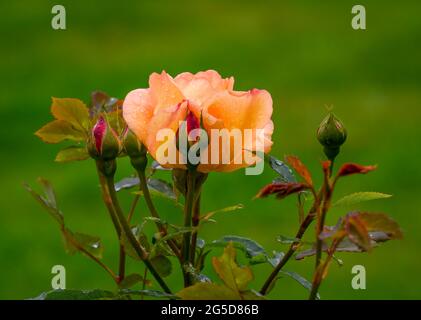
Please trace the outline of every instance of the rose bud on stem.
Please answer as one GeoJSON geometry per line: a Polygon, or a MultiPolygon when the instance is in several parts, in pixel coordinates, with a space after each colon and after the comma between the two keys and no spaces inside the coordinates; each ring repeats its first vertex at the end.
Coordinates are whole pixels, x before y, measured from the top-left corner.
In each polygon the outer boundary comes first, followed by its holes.
{"type": "MultiPolygon", "coordinates": [[[[91,136],[88,138],[87,147],[89,153],[92,158],[95,159],[99,178],[102,187],[106,185],[106,176],[114,176],[116,169],[116,164],[115,159],[119,154],[121,150],[121,144],[117,134],[115,132],[109,125],[106,119],[103,115],[100,115],[91,132],[91,136]]],[[[121,227],[116,214],[114,205],[111,199],[110,193],[104,188],[102,188],[103,200],[107,207],[118,237],[119,241],[121,237],[121,227]]],[[[123,280],[125,276],[125,254],[124,247],[120,244],[119,251],[119,281],[123,280]]]]}
{"type": "MultiPolygon", "coordinates": [[[[124,149],[129,157],[132,165],[139,177],[139,187],[143,194],[149,211],[152,217],[156,218],[155,223],[162,237],[167,236],[167,229],[161,222],[160,217],[152,201],[148,186],[145,172],[148,160],[147,157],[147,151],[144,146],[130,129],[126,128],[123,138],[124,149]]],[[[180,259],[180,250],[177,244],[173,239],[169,239],[167,243],[175,255],[180,259]]],[[[131,211],[128,220],[130,221],[133,211],[131,211]]],[[[136,195],[135,201],[137,202],[140,196],[136,195]]]]}
{"type": "MultiPolygon", "coordinates": [[[[171,293],[169,288],[148,259],[148,253],[144,247],[137,241],[123,212],[119,203],[115,189],[114,176],[117,168],[116,159],[122,149],[122,145],[118,136],[102,114],[98,119],[97,123],[93,127],[91,136],[88,142],[88,149],[91,157],[95,159],[104,202],[109,212],[118,236],[119,243],[123,232],[126,237],[137,254],[165,292],[171,293]]],[[[125,274],[125,254],[123,245],[120,245],[119,274],[119,281],[123,281],[125,274]]]]}
{"type": "Polygon", "coordinates": [[[342,122],[331,112],[322,120],[322,121],[317,131],[317,138],[320,143],[323,147],[324,152],[327,158],[327,159],[331,161],[331,165],[330,172],[332,172],[334,161],[337,155],[339,154],[341,145],[346,141],[347,135],[347,131],[342,122]]]}
{"type": "MultiPolygon", "coordinates": [[[[173,175],[175,179],[177,189],[184,194],[185,198],[184,213],[184,228],[195,228],[199,225],[200,215],[200,202],[201,188],[207,177],[206,173],[199,172],[197,168],[199,164],[192,164],[189,160],[188,156],[190,148],[193,143],[198,141],[200,137],[197,133],[197,131],[201,126],[199,119],[195,116],[193,112],[189,110],[186,117],[186,127],[179,127],[178,139],[187,139],[186,144],[187,148],[186,152],[187,158],[187,170],[174,170],[173,175]]],[[[194,265],[197,237],[197,231],[190,232],[185,232],[183,235],[182,254],[184,285],[186,287],[192,284],[192,280],[190,275],[187,271],[191,265],[194,265]]]]}
{"type": "Polygon", "coordinates": [[[105,117],[101,115],[92,129],[91,136],[89,137],[87,145],[90,156],[95,159],[110,160],[115,159],[120,153],[122,149],[121,143],[119,138],[117,134],[114,130],[109,124],[105,117]]]}

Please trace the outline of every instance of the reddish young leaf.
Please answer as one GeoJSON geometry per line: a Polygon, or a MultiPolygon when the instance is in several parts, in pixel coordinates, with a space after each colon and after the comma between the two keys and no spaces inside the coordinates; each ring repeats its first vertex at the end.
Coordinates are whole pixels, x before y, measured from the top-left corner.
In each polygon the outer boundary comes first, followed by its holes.
{"type": "Polygon", "coordinates": [[[373,165],[367,166],[363,166],[358,164],[352,163],[345,163],[339,170],[337,176],[340,177],[355,174],[364,174],[374,170],[378,167],[373,165]]]}
{"type": "Polygon", "coordinates": [[[376,213],[360,212],[359,216],[366,226],[367,230],[373,232],[383,232],[387,234],[390,239],[402,239],[403,235],[402,231],[399,226],[398,223],[385,214],[381,213],[376,213]]]}
{"type": "Polygon", "coordinates": [[[301,161],[298,157],[290,155],[291,156],[286,156],[286,160],[294,169],[304,180],[308,185],[312,186],[313,184],[311,175],[308,169],[307,168],[301,161]]]}
{"type": "Polygon", "coordinates": [[[366,251],[370,251],[372,247],[370,237],[367,226],[364,220],[360,217],[359,213],[352,213],[347,215],[345,223],[345,230],[347,234],[349,239],[354,243],[366,251]]]}
{"type": "Polygon", "coordinates": [[[257,198],[263,198],[273,194],[275,194],[278,199],[282,199],[289,195],[300,192],[304,190],[309,189],[309,185],[302,183],[291,182],[293,183],[273,183],[268,185],[261,189],[259,193],[254,197],[257,198]]]}

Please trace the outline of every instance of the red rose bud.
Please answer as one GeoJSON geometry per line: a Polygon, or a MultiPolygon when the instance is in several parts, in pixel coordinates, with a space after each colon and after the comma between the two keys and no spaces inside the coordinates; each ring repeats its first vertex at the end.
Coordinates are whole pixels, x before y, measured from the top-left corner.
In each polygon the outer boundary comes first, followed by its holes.
{"type": "MultiPolygon", "coordinates": [[[[199,129],[200,127],[199,119],[195,116],[193,112],[189,111],[187,115],[186,121],[187,123],[187,133],[189,136],[191,132],[196,129],[199,129]]],[[[192,136],[193,139],[196,140],[198,136],[192,136]]]]}
{"type": "Polygon", "coordinates": [[[97,122],[92,129],[92,135],[88,144],[88,149],[91,156],[96,159],[101,159],[108,160],[115,159],[119,154],[121,150],[121,145],[120,140],[118,136],[115,132],[109,125],[103,116],[100,116],[97,122]]]}
{"type": "Polygon", "coordinates": [[[98,120],[96,124],[94,126],[92,131],[95,143],[95,146],[98,153],[101,153],[103,139],[106,131],[107,130],[106,126],[107,126],[105,121],[103,117],[101,116],[98,120]]]}
{"type": "Polygon", "coordinates": [[[317,138],[324,148],[324,152],[328,159],[333,160],[338,154],[340,150],[340,146],[345,142],[347,137],[347,133],[346,129],[343,124],[333,113],[329,113],[323,120],[320,125],[317,131],[317,138]]]}
{"type": "Polygon", "coordinates": [[[355,174],[365,174],[376,169],[378,167],[374,165],[367,166],[363,166],[358,164],[352,163],[346,163],[342,165],[342,166],[339,170],[337,176],[340,177],[355,174]]]}

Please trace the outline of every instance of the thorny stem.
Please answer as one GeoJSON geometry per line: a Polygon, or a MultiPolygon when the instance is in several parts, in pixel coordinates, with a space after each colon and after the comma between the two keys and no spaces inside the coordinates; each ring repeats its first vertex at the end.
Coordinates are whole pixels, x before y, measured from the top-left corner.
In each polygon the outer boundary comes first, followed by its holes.
{"type": "MultiPolygon", "coordinates": [[[[99,167],[100,181],[106,183],[100,183],[103,190],[103,194],[108,194],[109,196],[108,202],[110,200],[115,210],[114,211],[116,217],[120,225],[120,233],[123,231],[128,240],[140,259],[141,259],[162,288],[165,292],[171,294],[171,291],[159,274],[148,259],[148,254],[144,248],[140,244],[136,239],[132,232],[130,227],[119,204],[116,193],[114,183],[114,175],[115,169],[109,172],[103,166],[104,162],[98,160],[99,167]]],[[[112,164],[115,168],[115,160],[112,160],[114,163],[112,164]]]]}
{"type": "Polygon", "coordinates": [[[323,240],[320,239],[320,235],[323,231],[326,217],[326,215],[330,207],[332,193],[333,191],[333,187],[330,183],[330,177],[332,166],[332,161],[328,173],[325,173],[324,178],[323,187],[322,185],[323,193],[323,200],[321,212],[319,218],[318,216],[318,221],[316,229],[316,255],[315,270],[317,270],[320,264],[323,248],[323,240]]]}
{"type": "Polygon", "coordinates": [[[127,220],[129,224],[134,214],[135,209],[140,198],[140,195],[136,194],[131,205],[130,211],[129,211],[127,219],[127,220]]]}
{"type": "MultiPolygon", "coordinates": [[[[108,188],[103,188],[107,184],[106,177],[101,173],[104,169],[104,163],[101,161],[96,161],[97,172],[101,186],[102,191],[103,201],[105,203],[116,231],[119,243],[120,243],[121,233],[121,227],[116,214],[113,202],[111,198],[110,191],[109,193],[108,188]]],[[[118,281],[120,282],[124,279],[125,275],[125,253],[123,245],[120,244],[119,249],[119,272],[118,281]]]]}
{"type": "Polygon", "coordinates": [[[115,213],[115,209],[112,201],[110,193],[106,187],[105,187],[107,183],[105,175],[101,172],[104,170],[102,161],[96,161],[97,171],[102,192],[103,201],[105,204],[107,208],[114,226],[119,240],[120,242],[121,232],[121,227],[118,221],[118,219],[115,213]]]}
{"type": "MultiPolygon", "coordinates": [[[[192,224],[193,228],[197,227],[199,225],[200,221],[200,200],[201,196],[200,195],[200,190],[198,195],[196,199],[194,202],[194,206],[192,220],[192,224]]],[[[197,242],[197,238],[198,234],[197,230],[193,230],[192,233],[191,243],[190,252],[190,261],[193,265],[195,260],[195,255],[197,242]]]]}
{"type": "MultiPolygon", "coordinates": [[[[324,175],[323,190],[323,199],[322,208],[320,214],[318,218],[316,230],[316,249],[315,270],[315,274],[310,296],[310,299],[314,300],[316,298],[322,277],[323,273],[320,276],[320,280],[317,275],[320,273],[322,253],[323,251],[323,241],[320,237],[320,234],[323,232],[327,213],[330,207],[333,190],[336,183],[336,178],[332,184],[330,178],[332,173],[333,167],[333,158],[327,171],[324,175]]],[[[331,257],[328,257],[326,261],[330,261],[331,257]]],[[[331,244],[337,246],[336,242],[331,244]]]]}
{"type": "MultiPolygon", "coordinates": [[[[184,228],[191,228],[194,203],[195,191],[196,169],[194,168],[188,170],[187,175],[187,186],[186,199],[184,209],[184,228]]],[[[185,232],[183,236],[183,245],[182,249],[183,257],[183,263],[187,265],[190,261],[191,232],[185,232]]],[[[189,275],[187,271],[183,270],[184,279],[184,283],[185,287],[191,285],[191,280],[189,275]]]]}
{"type": "Polygon", "coordinates": [[[295,237],[295,241],[290,245],[289,249],[278,264],[274,269],[265,282],[260,291],[260,294],[266,295],[268,290],[280,271],[292,256],[298,248],[299,243],[303,236],[306,231],[316,215],[319,209],[320,205],[321,189],[320,192],[317,194],[314,193],[315,199],[312,207],[302,223],[301,224],[297,233],[295,237]]]}
{"type": "Polygon", "coordinates": [[[317,297],[318,290],[320,286],[327,268],[328,268],[329,265],[338,246],[343,239],[343,237],[339,237],[341,238],[336,239],[332,242],[331,246],[328,250],[328,255],[326,259],[322,265],[320,265],[318,269],[316,269],[313,280],[309,300],[315,300],[317,297]]]}
{"type": "Polygon", "coordinates": [[[335,158],[330,159],[331,163],[330,161],[329,174],[329,179],[332,175],[332,173],[333,171],[335,158]]]}
{"type": "MultiPolygon", "coordinates": [[[[137,171],[140,183],[140,188],[142,191],[148,208],[151,214],[151,216],[157,219],[156,222],[157,227],[162,237],[167,236],[167,230],[160,220],[160,217],[152,201],[151,197],[147,183],[145,172],[141,170],[137,171]]],[[[176,256],[180,259],[181,254],[177,244],[173,239],[167,239],[167,243],[176,256]]]]}

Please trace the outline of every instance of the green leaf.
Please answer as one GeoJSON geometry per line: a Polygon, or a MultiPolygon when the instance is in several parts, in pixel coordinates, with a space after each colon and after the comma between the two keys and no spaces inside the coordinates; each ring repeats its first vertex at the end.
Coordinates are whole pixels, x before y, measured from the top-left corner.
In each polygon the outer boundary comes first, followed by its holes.
{"type": "MultiPolygon", "coordinates": [[[[143,232],[143,226],[141,225],[137,225],[131,228],[133,234],[138,242],[148,251],[149,251],[150,247],[150,245],[145,234],[143,232]]],[[[130,242],[127,238],[124,232],[121,235],[120,242],[123,246],[125,250],[126,254],[135,260],[140,260],[140,259],[136,251],[133,247],[130,242]]]]}
{"type": "Polygon", "coordinates": [[[212,265],[219,278],[223,281],[223,285],[212,283],[207,279],[203,282],[198,282],[191,286],[183,289],[176,294],[183,299],[196,300],[251,300],[262,299],[262,296],[253,291],[246,289],[249,283],[253,278],[252,270],[248,267],[242,267],[237,264],[236,259],[236,252],[233,244],[231,241],[225,248],[221,257],[212,257],[212,265]]]}
{"type": "MultiPolygon", "coordinates": [[[[149,178],[147,182],[148,188],[152,195],[158,195],[173,200],[177,199],[171,184],[161,179],[149,178]]],[[[138,187],[140,182],[138,177],[128,177],[124,178],[115,184],[115,189],[117,192],[124,189],[129,189],[134,187],[138,187]]],[[[139,191],[134,194],[143,194],[139,191]]]]}
{"type": "Polygon", "coordinates": [[[85,132],[89,127],[89,112],[86,106],[81,100],[72,98],[54,98],[53,96],[52,101],[51,112],[56,119],[66,121],[72,125],[76,129],[85,132]]]}
{"type": "Polygon", "coordinates": [[[121,109],[122,100],[116,99],[118,98],[110,97],[107,93],[100,91],[95,91],[91,93],[91,99],[90,112],[93,118],[97,117],[101,112],[109,113],[113,111],[121,109]]]}
{"type": "Polygon", "coordinates": [[[289,245],[296,242],[301,242],[301,240],[296,238],[288,237],[289,236],[279,235],[276,240],[280,243],[283,244],[287,244],[289,245]]]}
{"type": "MultiPolygon", "coordinates": [[[[178,227],[177,226],[176,231],[172,231],[167,234],[166,236],[157,238],[156,243],[155,241],[154,246],[151,251],[155,251],[159,249],[163,249],[163,246],[166,246],[165,242],[170,239],[175,239],[179,238],[183,234],[197,231],[199,229],[196,227],[178,227]]],[[[170,226],[175,227],[175,224],[170,226]]]]}
{"type": "Polygon", "coordinates": [[[392,195],[376,192],[356,192],[358,193],[354,193],[347,195],[335,202],[332,206],[335,207],[341,206],[342,207],[352,206],[359,203],[366,201],[381,199],[388,198],[392,196],[392,195]]]}
{"type": "Polygon", "coordinates": [[[67,289],[63,290],[54,290],[47,292],[45,292],[36,297],[28,300],[92,300],[111,299],[115,297],[115,294],[110,291],[96,289],[92,290],[78,290],[67,289]]]}
{"type": "Polygon", "coordinates": [[[173,299],[179,299],[179,297],[175,295],[170,294],[156,290],[139,290],[127,289],[123,289],[119,291],[119,295],[138,295],[145,296],[162,299],[162,298],[173,299]]]}
{"type": "Polygon", "coordinates": [[[208,213],[204,215],[199,219],[202,221],[206,221],[216,214],[219,213],[229,212],[245,208],[243,204],[238,204],[236,205],[230,206],[225,208],[216,210],[208,213]]]}
{"type": "Polygon", "coordinates": [[[102,243],[99,238],[78,232],[74,233],[65,226],[64,217],[60,210],[57,207],[57,203],[54,191],[52,186],[48,180],[39,177],[38,181],[43,186],[44,192],[44,197],[35,192],[28,184],[23,184],[26,189],[46,210],[58,223],[64,240],[66,250],[70,255],[80,251],[85,254],[89,254],[98,259],[102,259],[103,249],[102,243]]]}
{"type": "Polygon", "coordinates": [[[139,274],[135,273],[128,275],[119,283],[119,288],[124,289],[128,289],[132,287],[138,283],[142,283],[144,282],[144,278],[139,274]]]}
{"type": "MultiPolygon", "coordinates": [[[[280,272],[290,277],[296,281],[300,284],[305,288],[310,291],[311,291],[312,285],[312,283],[297,273],[295,272],[283,270],[280,271],[280,272]]],[[[320,297],[318,293],[316,299],[320,299],[320,297]]]]}
{"type": "Polygon", "coordinates": [[[285,256],[284,252],[281,252],[273,251],[273,257],[267,259],[268,263],[270,264],[275,268],[280,262],[282,258],[283,260],[284,254],[285,256]]]}
{"type": "Polygon", "coordinates": [[[254,240],[243,237],[231,235],[227,235],[220,239],[213,241],[205,246],[212,247],[223,247],[232,242],[234,247],[244,252],[249,260],[251,264],[255,264],[259,263],[266,262],[268,256],[264,248],[254,240]]]}
{"type": "Polygon", "coordinates": [[[64,140],[83,141],[86,139],[85,134],[81,131],[75,128],[74,128],[72,124],[63,120],[55,120],[48,123],[41,128],[35,132],[35,135],[42,139],[45,143],[58,143],[64,140]]]}
{"type": "Polygon", "coordinates": [[[124,189],[129,189],[137,186],[138,187],[140,182],[138,177],[128,177],[122,179],[116,183],[115,184],[115,191],[118,192],[124,189]]]}
{"type": "Polygon", "coordinates": [[[103,251],[103,246],[99,237],[89,235],[81,233],[76,232],[74,233],[65,227],[62,231],[64,238],[66,242],[66,248],[69,254],[73,254],[78,251],[81,251],[83,254],[85,250],[86,251],[93,256],[98,259],[102,259],[103,251]]]}
{"type": "Polygon", "coordinates": [[[170,260],[166,256],[159,254],[161,255],[157,255],[150,259],[150,261],[157,271],[161,277],[166,277],[170,275],[172,271],[172,264],[170,260]]]}
{"type": "Polygon", "coordinates": [[[224,250],[223,256],[218,257],[212,257],[212,263],[213,267],[219,277],[224,283],[228,287],[236,292],[240,293],[241,291],[245,291],[249,282],[253,280],[253,275],[251,269],[248,267],[240,267],[236,262],[236,252],[232,242],[231,241],[224,250]]]}
{"type": "Polygon", "coordinates": [[[172,200],[176,200],[176,196],[173,190],[173,188],[171,184],[161,179],[149,178],[147,182],[148,187],[151,192],[156,194],[161,195],[172,200]]]}
{"type": "Polygon", "coordinates": [[[70,146],[59,151],[59,152],[56,156],[55,161],[58,162],[64,162],[79,161],[88,159],[90,156],[87,151],[86,147],[70,146]]]}
{"type": "Polygon", "coordinates": [[[286,183],[292,182],[296,182],[296,179],[291,169],[282,161],[270,155],[266,155],[268,156],[265,156],[265,160],[267,161],[270,166],[279,176],[278,178],[283,182],[288,182],[286,183]]]}
{"type": "Polygon", "coordinates": [[[240,300],[241,296],[233,290],[223,285],[216,284],[212,283],[199,282],[191,286],[183,289],[177,293],[177,296],[185,300],[240,300]]]}
{"type": "MultiPolygon", "coordinates": [[[[365,252],[365,250],[353,242],[346,236],[339,244],[335,252],[352,252],[354,253],[365,252]]],[[[374,231],[372,232],[368,232],[370,239],[371,243],[371,247],[376,247],[379,243],[387,241],[391,239],[387,234],[383,232],[374,231]]],[[[295,256],[295,260],[300,260],[304,258],[312,256],[316,254],[316,250],[314,247],[300,252],[295,256]]],[[[323,252],[327,252],[329,248],[325,243],[322,248],[323,252]]]]}
{"type": "Polygon", "coordinates": [[[57,208],[57,202],[54,190],[52,184],[47,180],[39,176],[38,181],[42,186],[48,202],[52,207],[57,208]]]}
{"type": "Polygon", "coordinates": [[[183,266],[184,271],[192,278],[193,282],[193,283],[200,282],[212,282],[210,278],[204,274],[199,272],[201,271],[200,269],[196,269],[191,263],[184,263],[183,266]]]}
{"type": "Polygon", "coordinates": [[[74,234],[73,232],[74,239],[87,251],[95,257],[99,259],[102,259],[103,253],[103,246],[101,241],[99,237],[89,235],[77,232],[75,232],[74,234]]]}
{"type": "Polygon", "coordinates": [[[37,179],[41,182],[44,187],[45,196],[43,196],[34,191],[28,184],[24,183],[24,187],[42,206],[59,224],[60,226],[64,226],[64,220],[63,215],[57,207],[56,201],[53,195],[52,187],[48,181],[42,178],[37,179]]]}
{"type": "Polygon", "coordinates": [[[149,168],[149,176],[150,176],[154,175],[156,171],[170,171],[173,169],[167,168],[165,168],[161,166],[158,162],[154,160],[149,168]]]}

